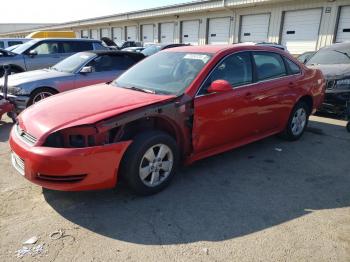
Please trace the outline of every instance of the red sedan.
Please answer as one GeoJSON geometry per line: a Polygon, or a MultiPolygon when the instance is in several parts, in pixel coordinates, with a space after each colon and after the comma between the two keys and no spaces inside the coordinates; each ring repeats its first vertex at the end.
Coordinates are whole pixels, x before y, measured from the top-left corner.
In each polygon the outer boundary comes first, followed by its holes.
{"type": "Polygon", "coordinates": [[[301,137],[307,125],[309,116],[320,106],[324,98],[325,81],[320,71],[307,68],[288,54],[272,47],[245,45],[231,45],[229,46],[189,46],[170,49],[149,57],[131,68],[112,83],[92,86],[58,95],[38,103],[25,110],[18,118],[18,123],[13,127],[10,138],[13,166],[27,179],[45,188],[70,191],[104,189],[114,187],[120,177],[124,177],[132,189],[139,194],[151,194],[160,191],[170,182],[180,162],[189,163],[280,133],[289,140],[296,140],[301,137]]]}

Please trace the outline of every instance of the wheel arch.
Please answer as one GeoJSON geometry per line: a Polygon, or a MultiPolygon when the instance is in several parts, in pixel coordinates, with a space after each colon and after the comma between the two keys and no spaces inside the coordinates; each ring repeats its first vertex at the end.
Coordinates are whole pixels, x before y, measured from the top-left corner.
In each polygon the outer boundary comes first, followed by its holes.
{"type": "Polygon", "coordinates": [[[303,95],[305,96],[301,96],[297,102],[297,103],[300,102],[305,102],[307,105],[310,111],[309,110],[309,114],[311,114],[313,110],[313,107],[314,103],[313,99],[311,95],[303,95]]]}
{"type": "Polygon", "coordinates": [[[37,90],[45,89],[49,89],[51,90],[56,94],[60,92],[55,88],[48,86],[38,86],[40,87],[36,87],[31,90],[30,95],[30,97],[33,93],[39,91],[37,90]]]}

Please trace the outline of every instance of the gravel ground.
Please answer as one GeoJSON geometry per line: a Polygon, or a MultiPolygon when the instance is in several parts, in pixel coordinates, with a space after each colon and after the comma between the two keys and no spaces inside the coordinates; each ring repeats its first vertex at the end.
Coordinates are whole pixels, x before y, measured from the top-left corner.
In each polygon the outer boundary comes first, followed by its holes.
{"type": "Polygon", "coordinates": [[[217,156],[200,161],[180,171],[170,187],[161,193],[150,197],[136,197],[121,185],[113,190],[94,192],[60,192],[43,189],[30,183],[12,169],[9,159],[8,135],[11,125],[8,119],[0,123],[0,261],[240,261],[350,261],[350,135],[344,128],[345,122],[316,117],[312,117],[308,130],[299,142],[287,142],[275,137],[269,138],[217,156]],[[26,255],[21,259],[16,257],[15,251],[23,247],[22,242],[33,236],[39,237],[37,244],[43,244],[42,254],[26,255]],[[64,236],[57,240],[50,239],[50,234],[61,229],[64,236]]]}

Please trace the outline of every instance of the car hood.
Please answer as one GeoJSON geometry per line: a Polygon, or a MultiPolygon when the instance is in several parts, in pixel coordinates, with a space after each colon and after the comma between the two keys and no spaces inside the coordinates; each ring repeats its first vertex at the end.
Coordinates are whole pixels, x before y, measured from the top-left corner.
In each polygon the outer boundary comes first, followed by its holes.
{"type": "Polygon", "coordinates": [[[345,78],[350,77],[350,64],[333,64],[329,65],[311,65],[307,67],[314,69],[318,69],[321,70],[326,80],[336,80],[345,78]]]}
{"type": "Polygon", "coordinates": [[[92,124],[105,119],[122,114],[123,113],[138,108],[156,103],[173,99],[176,96],[150,94],[123,88],[118,88],[114,86],[105,84],[99,84],[59,94],[48,98],[38,103],[31,106],[22,112],[18,117],[20,127],[31,135],[39,139],[45,139],[49,134],[62,129],[70,127],[88,124],[92,124]]]}
{"type": "Polygon", "coordinates": [[[27,83],[32,82],[43,80],[45,80],[64,77],[72,75],[71,73],[61,72],[55,70],[47,69],[40,69],[42,70],[37,70],[20,73],[14,74],[9,76],[8,79],[8,85],[11,86],[16,86],[27,83]]]}

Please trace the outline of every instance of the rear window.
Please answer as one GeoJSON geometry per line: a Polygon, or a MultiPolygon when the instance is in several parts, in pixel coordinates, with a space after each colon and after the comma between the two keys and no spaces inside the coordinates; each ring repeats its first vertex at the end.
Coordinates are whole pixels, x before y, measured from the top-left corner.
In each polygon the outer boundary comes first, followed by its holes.
{"type": "Polygon", "coordinates": [[[85,51],[93,50],[92,42],[82,41],[69,41],[65,42],[62,42],[64,53],[73,53],[85,51]]]}
{"type": "Polygon", "coordinates": [[[259,81],[264,80],[276,78],[287,75],[286,69],[282,58],[279,54],[274,53],[270,52],[253,52],[253,56],[255,61],[256,66],[257,78],[259,81]]]}
{"type": "Polygon", "coordinates": [[[301,71],[300,70],[299,66],[295,63],[289,59],[285,58],[286,63],[289,68],[290,74],[294,75],[295,74],[300,74],[301,71]]]}
{"type": "Polygon", "coordinates": [[[2,41],[0,41],[0,48],[4,48],[5,46],[4,47],[4,42],[2,41]]]}

